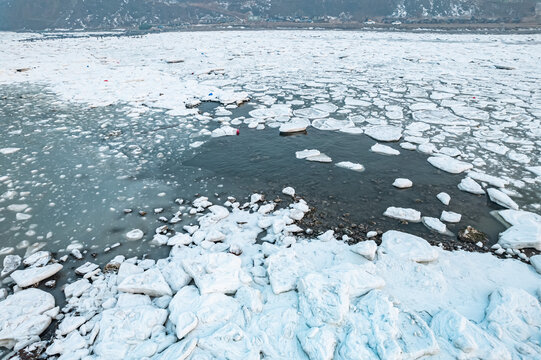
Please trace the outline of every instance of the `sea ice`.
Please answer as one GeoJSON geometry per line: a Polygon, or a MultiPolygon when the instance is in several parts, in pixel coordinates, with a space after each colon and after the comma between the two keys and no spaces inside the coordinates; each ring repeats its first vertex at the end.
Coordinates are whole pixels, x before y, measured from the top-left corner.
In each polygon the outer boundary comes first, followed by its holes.
{"type": "Polygon", "coordinates": [[[447,193],[443,192],[439,192],[436,197],[445,205],[449,205],[451,197],[447,193]]]}
{"type": "Polygon", "coordinates": [[[373,145],[370,150],[373,152],[382,154],[387,155],[400,155],[400,152],[397,150],[389,146],[377,143],[373,145]]]}
{"type": "Polygon", "coordinates": [[[347,161],[342,161],[344,162],[339,162],[335,164],[336,166],[348,169],[359,172],[361,172],[365,170],[364,166],[361,164],[351,162],[347,161]]]}
{"type": "Polygon", "coordinates": [[[461,190],[467,192],[474,194],[480,195],[485,194],[485,192],[481,186],[474,180],[468,176],[461,180],[457,187],[461,190]]]}
{"type": "Polygon", "coordinates": [[[379,125],[375,126],[369,127],[365,129],[365,134],[378,141],[383,141],[387,142],[398,141],[402,136],[402,128],[390,125],[379,125]]]}
{"type": "Polygon", "coordinates": [[[430,157],[427,160],[430,164],[437,168],[450,173],[454,174],[458,174],[473,168],[473,165],[466,163],[445,155],[436,156],[430,157]]]}
{"type": "Polygon", "coordinates": [[[396,179],[395,179],[392,185],[396,187],[401,189],[408,188],[412,187],[413,185],[412,181],[408,179],[404,178],[398,178],[396,179]]]}
{"type": "Polygon", "coordinates": [[[508,195],[497,189],[493,188],[486,189],[490,199],[490,200],[506,208],[512,209],[514,210],[518,210],[518,204],[511,199],[508,195]]]}
{"type": "Polygon", "coordinates": [[[52,276],[61,270],[64,267],[60,264],[56,263],[56,264],[47,265],[42,267],[29,268],[22,270],[18,270],[14,271],[11,275],[12,279],[16,282],[18,286],[24,288],[35,284],[39,282],[52,276]]]}
{"type": "Polygon", "coordinates": [[[390,207],[386,209],[383,215],[393,218],[403,220],[414,222],[421,222],[421,213],[418,211],[410,208],[390,207]]]}
{"type": "Polygon", "coordinates": [[[452,223],[456,223],[460,222],[462,216],[458,213],[450,211],[446,211],[444,210],[441,215],[440,218],[440,220],[445,222],[452,223]]]}

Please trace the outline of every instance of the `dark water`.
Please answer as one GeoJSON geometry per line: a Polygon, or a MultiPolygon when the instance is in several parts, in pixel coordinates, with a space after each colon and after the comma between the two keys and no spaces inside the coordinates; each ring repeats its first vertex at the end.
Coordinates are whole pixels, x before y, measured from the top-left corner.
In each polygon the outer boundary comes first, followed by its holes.
{"type": "Polygon", "coordinates": [[[505,229],[488,212],[501,207],[487,201],[486,197],[469,194],[458,190],[457,185],[464,176],[445,173],[431,166],[423,154],[401,149],[396,143],[389,145],[402,152],[399,156],[386,156],[368,151],[375,141],[366,136],[323,131],[310,128],[307,133],[294,136],[279,136],[278,129],[266,129],[262,131],[242,129],[240,136],[215,139],[200,148],[200,153],[190,160],[170,166],[193,166],[209,170],[216,177],[224,179],[224,184],[229,185],[244,194],[256,191],[264,193],[271,197],[280,196],[282,187],[292,186],[316,211],[321,221],[330,228],[343,224],[367,224],[370,230],[376,229],[383,230],[395,229],[411,232],[436,242],[453,242],[456,238],[431,232],[421,223],[404,224],[400,221],[382,216],[386,208],[390,206],[413,208],[421,211],[423,216],[440,217],[442,210],[462,213],[462,221],[457,224],[448,224],[448,229],[455,233],[469,224],[489,235],[491,243],[497,242],[497,234],[505,229]],[[314,148],[333,158],[333,163],[325,164],[296,159],[294,152],[314,148]],[[363,173],[341,168],[333,164],[340,161],[349,161],[363,164],[366,169],[363,173]],[[409,178],[414,183],[413,187],[408,189],[397,189],[391,185],[397,177],[409,178]],[[450,206],[444,206],[435,196],[444,190],[451,196],[450,206]]]}

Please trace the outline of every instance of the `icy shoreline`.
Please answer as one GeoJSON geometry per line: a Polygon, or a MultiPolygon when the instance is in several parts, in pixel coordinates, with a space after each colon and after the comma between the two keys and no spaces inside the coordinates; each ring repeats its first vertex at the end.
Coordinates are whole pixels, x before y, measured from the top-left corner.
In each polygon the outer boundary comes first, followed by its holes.
{"type": "MultiPolygon", "coordinates": [[[[16,292],[0,303],[0,344],[18,350],[41,352],[62,359],[154,358],[159,359],[207,359],[219,357],[231,359],[286,358],[295,359],[391,359],[476,357],[486,359],[534,358],[540,352],[541,318],[541,275],[531,266],[512,259],[501,260],[490,254],[450,252],[431,246],[422,238],[396,231],[385,232],[380,247],[370,240],[350,246],[334,237],[332,231],[313,238],[295,235],[300,229],[296,224],[310,208],[298,197],[286,208],[274,210],[276,204],[255,193],[249,203],[226,202],[224,206],[211,204],[206,198],[198,198],[191,206],[200,214],[197,226],[186,226],[184,233],[164,235],[162,227],[156,230],[155,241],[172,246],[170,256],[164,259],[144,259],[117,257],[103,269],[88,263],[75,271],[82,278],[64,287],[67,304],[62,310],[55,306],[54,299],[43,290],[15,288],[16,292]],[[54,318],[59,321],[54,342],[40,342],[39,336],[54,318]],[[258,234],[266,230],[266,235],[257,242],[258,234]]],[[[294,196],[294,190],[289,188],[283,192],[294,196]]]]}

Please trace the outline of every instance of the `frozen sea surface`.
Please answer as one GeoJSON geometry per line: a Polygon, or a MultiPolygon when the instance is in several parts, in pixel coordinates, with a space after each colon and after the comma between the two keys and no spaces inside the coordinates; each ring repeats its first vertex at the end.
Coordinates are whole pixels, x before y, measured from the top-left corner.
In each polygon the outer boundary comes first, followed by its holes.
{"type": "Polygon", "coordinates": [[[0,345],[17,350],[31,344],[33,350],[64,358],[110,357],[207,358],[224,354],[230,358],[250,358],[261,353],[270,358],[380,358],[457,357],[534,358],[539,352],[539,276],[531,265],[486,254],[448,252],[428,244],[441,244],[451,250],[463,245],[454,236],[468,224],[490,235],[488,241],[469,228],[462,233],[471,248],[490,250],[501,257],[516,257],[527,263],[534,250],[520,251],[525,247],[541,249],[540,195],[541,137],[541,35],[472,35],[299,31],[154,33],[138,38],[122,37],[45,39],[39,34],[2,33],[0,68],[0,229],[3,270],[0,323],[0,345]],[[459,223],[444,223],[453,236],[440,234],[419,223],[382,215],[389,207],[418,211],[433,224],[448,210],[459,223]],[[398,177],[411,179],[413,187],[397,190],[392,184],[398,177]],[[293,136],[279,137],[280,129],[306,130],[293,136]],[[435,196],[445,191],[451,197],[447,206],[435,196]],[[285,186],[294,186],[296,198],[281,193],[285,186]],[[283,349],[273,345],[281,334],[287,334],[283,349]],[[41,279],[40,290],[20,290],[41,279]],[[494,218],[489,211],[511,208],[494,218]],[[40,343],[38,338],[56,338],[54,343],[40,343]],[[376,242],[348,245],[370,237],[376,242]],[[178,311],[188,304],[193,312],[178,311]]]}

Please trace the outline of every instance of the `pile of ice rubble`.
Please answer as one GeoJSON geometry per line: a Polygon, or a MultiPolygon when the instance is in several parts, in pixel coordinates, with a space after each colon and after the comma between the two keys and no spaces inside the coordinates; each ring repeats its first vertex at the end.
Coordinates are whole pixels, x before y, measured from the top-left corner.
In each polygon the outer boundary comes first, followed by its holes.
{"type": "Polygon", "coordinates": [[[199,213],[198,225],[185,226],[185,232],[169,236],[156,232],[155,239],[172,246],[169,257],[159,260],[116,257],[102,270],[95,264],[87,263],[75,270],[82,278],[64,287],[67,305],[59,310],[52,295],[35,288],[21,289],[58,271],[59,264],[45,265],[52,259],[35,256],[34,267],[14,272],[15,292],[0,303],[0,345],[17,351],[28,346],[27,350],[45,349],[46,356],[62,359],[334,359],[414,359],[422,357],[440,359],[533,359],[541,353],[541,269],[541,256],[531,257],[532,266],[512,259],[503,260],[486,253],[447,252],[416,236],[396,231],[384,232],[380,246],[371,240],[349,245],[329,231],[309,240],[299,235],[303,230],[296,223],[310,210],[305,201],[297,197],[291,187],[283,190],[296,199],[288,207],[277,209],[275,202],[264,202],[262,195],[254,194],[248,204],[226,201],[225,206],[213,205],[203,196],[192,203],[199,213]],[[54,320],[59,320],[53,342],[40,341],[39,336],[54,320]]]}

